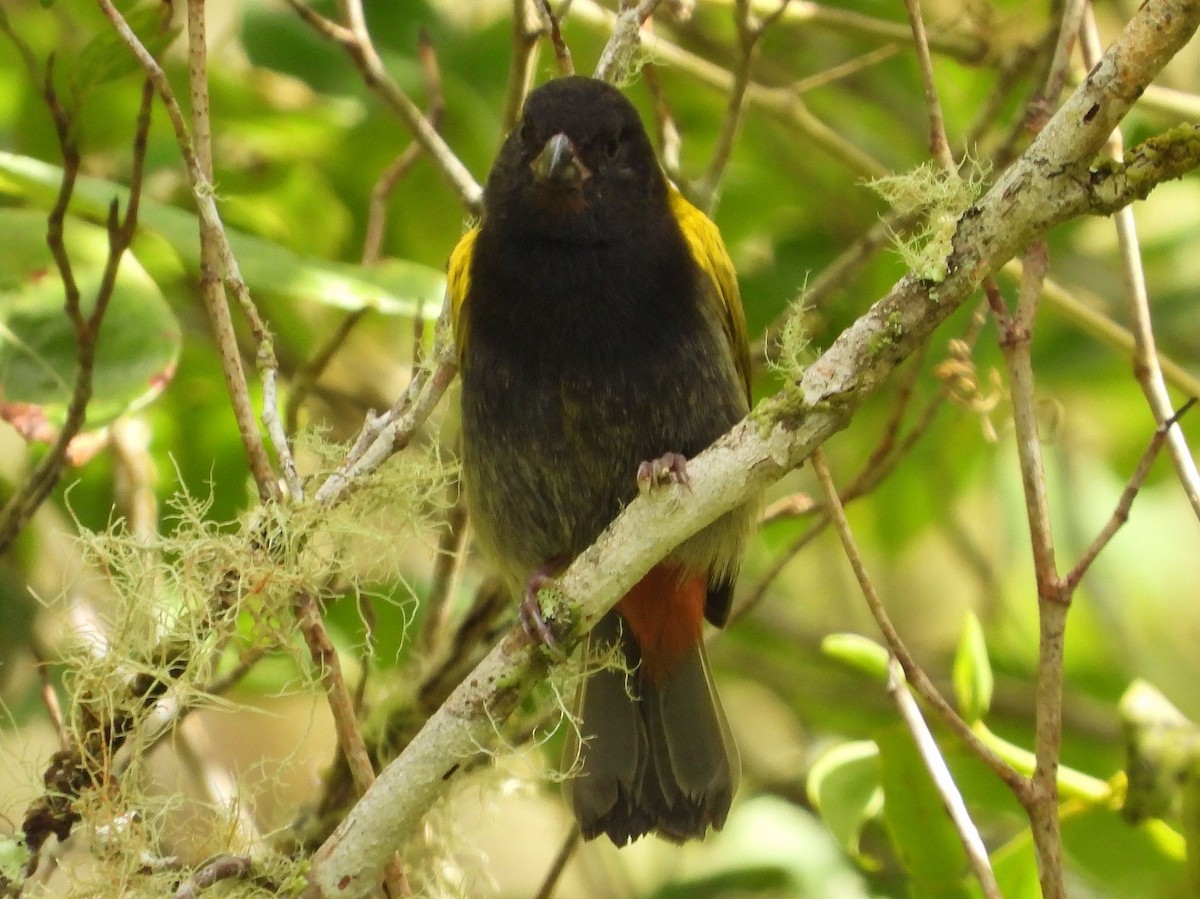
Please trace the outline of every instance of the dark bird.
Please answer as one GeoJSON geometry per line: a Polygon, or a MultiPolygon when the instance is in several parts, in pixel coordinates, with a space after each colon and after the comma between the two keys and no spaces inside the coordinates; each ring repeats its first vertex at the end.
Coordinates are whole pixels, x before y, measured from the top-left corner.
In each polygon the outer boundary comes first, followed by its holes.
{"type": "MultiPolygon", "coordinates": [[[[716,226],[666,181],[635,108],[617,89],[593,78],[564,77],[532,91],[486,182],[483,221],[462,239],[450,257],[449,284],[462,382],[462,471],[478,543],[516,592],[539,583],[589,546],[639,490],[686,479],[685,459],[697,454],[748,413],[749,359],[736,275],[716,226]]],[[[726,820],[739,775],[739,758],[712,681],[702,639],[703,620],[722,627],[729,615],[732,587],[756,510],[748,506],[730,512],[689,539],[651,570],[596,627],[590,637],[590,658],[622,656],[586,677],[577,697],[579,731],[568,747],[566,795],[586,839],[605,833],[619,846],[652,831],[676,843],[700,837],[726,820]]]]}

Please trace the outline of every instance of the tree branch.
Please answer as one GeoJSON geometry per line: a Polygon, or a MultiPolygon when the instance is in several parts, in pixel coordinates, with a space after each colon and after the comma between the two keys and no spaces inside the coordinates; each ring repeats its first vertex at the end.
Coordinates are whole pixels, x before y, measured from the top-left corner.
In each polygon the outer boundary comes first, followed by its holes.
{"type": "Polygon", "coordinates": [[[0,18],[0,25],[20,51],[35,80],[41,74],[43,99],[49,109],[64,162],[62,183],[47,221],[46,241],[63,284],[64,311],[73,328],[76,354],[75,375],[63,422],[52,445],[21,486],[0,509],[0,556],[6,552],[28,521],[52,493],[68,463],[72,440],[83,430],[93,392],[93,380],[101,328],[115,288],[120,264],[135,235],[142,187],[152,93],[148,82],[143,87],[133,143],[132,174],[125,213],[119,216],[117,201],[112,201],[107,219],[108,251],[102,276],[90,312],[86,312],[63,237],[67,213],[82,161],[74,132],[76,126],[69,118],[54,86],[52,65],[41,73],[27,44],[8,26],[6,18],[0,18]]]}
{"type": "Polygon", "coordinates": [[[593,74],[595,78],[618,84],[627,79],[635,52],[641,44],[641,27],[662,0],[621,0],[618,12],[612,20],[610,35],[593,74]]]}
{"type": "Polygon", "coordinates": [[[927,769],[961,841],[969,862],[986,899],[1003,899],[991,865],[986,847],[978,830],[970,816],[962,796],[931,732],[905,681],[903,667],[893,655],[888,664],[888,689],[927,769]]]}
{"type": "Polygon", "coordinates": [[[511,18],[512,22],[512,57],[508,74],[502,118],[502,132],[506,134],[515,124],[520,114],[525,96],[529,89],[536,67],[541,31],[533,21],[537,16],[526,0],[512,0],[511,18]]]}
{"type": "MultiPolygon", "coordinates": [[[[1113,213],[1126,277],[1126,290],[1135,341],[1134,372],[1157,422],[1161,425],[1172,421],[1174,416],[1156,346],[1136,227],[1131,209],[1125,207],[1113,213]]],[[[1200,473],[1181,429],[1169,425],[1166,437],[1169,456],[1195,516],[1200,520],[1200,473]]],[[[1200,127],[1193,125],[1181,127],[1165,149],[1168,156],[1182,157],[1185,164],[1187,157],[1200,155],[1200,127]]],[[[1100,54],[1098,30],[1089,5],[1081,27],[1082,51],[1086,64],[1093,64],[1100,54]]],[[[1157,144],[1147,147],[1148,141],[1133,151],[1133,167],[1148,159],[1167,164],[1157,144]]],[[[1110,140],[1110,150],[1115,162],[1120,164],[1124,153],[1123,140],[1120,130],[1114,130],[1110,140]]],[[[1127,181],[1130,168],[1125,166],[1127,181]]]]}
{"type": "Polygon", "coordinates": [[[729,163],[746,106],[746,94],[751,82],[751,76],[763,36],[767,30],[786,10],[789,0],[781,0],[776,10],[762,20],[756,20],[751,12],[749,0],[738,0],[734,5],[734,16],[741,56],[733,73],[733,83],[727,99],[726,108],[709,165],[703,174],[691,187],[691,199],[710,214],[715,205],[722,178],[729,163]]]}
{"type": "Polygon", "coordinates": [[[914,45],[921,72],[929,123],[930,136],[928,144],[930,152],[942,170],[948,172],[956,171],[956,166],[948,142],[942,110],[938,95],[927,34],[921,12],[919,0],[904,0],[913,34],[914,45]]]}
{"type": "MultiPolygon", "coordinates": [[[[158,93],[172,125],[185,165],[199,216],[202,247],[209,245],[216,258],[206,255],[202,262],[201,287],[220,351],[223,371],[250,470],[256,482],[261,500],[267,501],[275,498],[278,492],[272,467],[258,430],[227,304],[216,300],[213,285],[219,290],[221,278],[228,280],[242,304],[261,349],[269,344],[268,335],[254,308],[227,239],[215,200],[215,192],[202,153],[190,136],[183,114],[164,71],[110,0],[96,0],[101,10],[142,67],[158,93]]],[[[206,124],[207,92],[198,99],[195,115],[206,124]],[[205,106],[205,115],[200,114],[200,102],[205,106]]]]}
{"type": "MultiPolygon", "coordinates": [[[[849,142],[811,112],[797,91],[790,86],[770,87],[751,81],[747,86],[745,102],[776,117],[861,177],[870,179],[884,177],[889,172],[883,165],[849,142]]],[[[640,40],[648,56],[678,69],[727,96],[733,91],[736,78],[735,74],[649,31],[641,34],[640,40]]],[[[632,22],[632,17],[624,11],[618,16],[592,0],[572,0],[572,16],[615,31],[613,36],[632,22]]],[[[603,56],[595,77],[606,77],[611,68],[603,56]]],[[[630,54],[636,43],[628,48],[630,54]]]]}
{"type": "Polygon", "coordinates": [[[571,52],[565,41],[561,32],[560,19],[551,8],[548,0],[535,0],[534,5],[537,12],[542,21],[544,29],[548,32],[555,56],[559,77],[574,75],[575,71],[571,52]]]}
{"type": "Polygon", "coordinates": [[[401,121],[415,140],[435,163],[466,208],[474,214],[480,211],[482,200],[482,188],[425,115],[389,74],[377,52],[368,29],[360,0],[341,0],[342,15],[347,24],[336,23],[320,15],[300,0],[286,0],[299,17],[322,35],[336,42],[345,50],[361,73],[364,84],[384,102],[401,121]]]}
{"type": "MultiPolygon", "coordinates": [[[[977,736],[959,714],[945,699],[909,651],[892,622],[870,578],[859,552],[822,452],[818,449],[812,455],[812,465],[824,492],[829,514],[870,611],[888,646],[892,661],[901,668],[899,682],[914,689],[929,706],[937,712],[963,743],[1020,798],[1028,794],[1026,781],[977,736]]],[[[895,683],[889,683],[889,691],[896,700],[895,683]]],[[[986,875],[981,875],[981,884],[986,880],[986,875]]]]}

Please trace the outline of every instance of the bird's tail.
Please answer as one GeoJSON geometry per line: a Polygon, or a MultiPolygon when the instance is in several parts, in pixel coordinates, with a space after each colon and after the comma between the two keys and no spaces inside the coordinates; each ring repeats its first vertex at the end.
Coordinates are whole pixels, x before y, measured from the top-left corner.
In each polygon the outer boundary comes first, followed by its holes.
{"type": "Polygon", "coordinates": [[[589,644],[603,657],[616,647],[615,662],[589,675],[582,684],[576,702],[578,729],[568,741],[564,763],[572,772],[563,789],[585,839],[606,833],[618,847],[651,831],[674,842],[703,837],[709,827],[723,827],[739,777],[739,757],[711,677],[702,639],[694,641],[665,671],[644,664],[638,643],[619,612],[611,612],[594,628],[589,644]]]}

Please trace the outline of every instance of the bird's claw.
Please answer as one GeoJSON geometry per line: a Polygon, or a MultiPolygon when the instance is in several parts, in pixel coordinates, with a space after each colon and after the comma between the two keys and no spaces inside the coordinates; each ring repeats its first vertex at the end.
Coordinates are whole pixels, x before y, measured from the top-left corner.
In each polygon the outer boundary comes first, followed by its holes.
{"type": "Polygon", "coordinates": [[[690,489],[690,480],[687,473],[687,460],[681,453],[669,452],[655,459],[644,461],[638,466],[637,481],[640,493],[647,494],[665,485],[673,483],[690,489]]]}
{"type": "Polygon", "coordinates": [[[556,640],[542,613],[538,598],[540,590],[554,583],[554,579],[539,569],[531,575],[526,585],[518,610],[518,618],[523,630],[532,642],[542,645],[555,658],[561,662],[567,657],[556,640]]]}

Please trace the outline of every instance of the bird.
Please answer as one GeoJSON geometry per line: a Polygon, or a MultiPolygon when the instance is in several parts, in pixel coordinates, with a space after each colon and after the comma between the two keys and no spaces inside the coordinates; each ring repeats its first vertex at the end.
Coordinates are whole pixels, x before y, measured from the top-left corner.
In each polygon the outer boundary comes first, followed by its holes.
{"type": "MultiPolygon", "coordinates": [[[[450,257],[447,282],[461,383],[461,472],[477,545],[514,593],[536,598],[536,588],[589,546],[639,491],[687,487],[686,463],[747,415],[750,407],[750,367],[745,318],[733,265],[715,224],[667,181],[636,108],[616,87],[588,76],[563,76],[530,92],[487,177],[481,220],[459,240],[450,257]]],[[[585,840],[604,834],[620,847],[651,832],[676,844],[703,837],[726,822],[741,771],[738,752],[713,681],[703,639],[704,621],[724,627],[744,547],[757,516],[753,502],[729,512],[683,543],[652,569],[597,623],[586,641],[586,658],[607,659],[586,673],[575,699],[575,725],[566,744],[564,794],[585,840]]]]}

